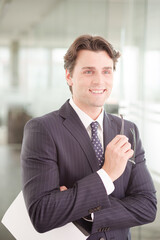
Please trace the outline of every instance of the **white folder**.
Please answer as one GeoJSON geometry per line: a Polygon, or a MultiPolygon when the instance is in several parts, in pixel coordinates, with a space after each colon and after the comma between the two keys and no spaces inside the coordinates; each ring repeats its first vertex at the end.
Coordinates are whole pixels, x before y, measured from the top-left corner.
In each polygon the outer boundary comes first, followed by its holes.
{"type": "Polygon", "coordinates": [[[74,240],[86,240],[86,238],[80,230],[72,223],[66,224],[65,226],[55,229],[52,230],[45,233],[38,233],[34,228],[31,222],[25,205],[23,195],[21,191],[8,209],[2,219],[2,222],[4,225],[11,233],[17,240],[67,240],[65,239],[74,240]]]}

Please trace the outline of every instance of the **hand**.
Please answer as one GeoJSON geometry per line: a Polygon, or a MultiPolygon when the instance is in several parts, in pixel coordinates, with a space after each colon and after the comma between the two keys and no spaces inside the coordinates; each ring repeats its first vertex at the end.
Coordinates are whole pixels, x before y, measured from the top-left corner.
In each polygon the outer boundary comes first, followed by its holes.
{"type": "Polygon", "coordinates": [[[64,191],[67,190],[66,186],[60,186],[60,191],[64,191]]]}
{"type": "Polygon", "coordinates": [[[128,139],[126,136],[122,135],[118,135],[107,145],[105,153],[105,159],[104,164],[102,168],[105,170],[112,180],[113,182],[120,177],[123,173],[125,169],[128,159],[132,157],[134,151],[131,149],[131,145],[128,141],[128,139]]]}

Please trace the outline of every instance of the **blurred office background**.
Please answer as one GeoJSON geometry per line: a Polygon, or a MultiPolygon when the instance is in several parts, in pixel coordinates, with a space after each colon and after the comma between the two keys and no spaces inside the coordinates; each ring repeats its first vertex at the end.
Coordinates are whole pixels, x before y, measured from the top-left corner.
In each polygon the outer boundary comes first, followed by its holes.
{"type": "MultiPolygon", "coordinates": [[[[10,204],[17,195],[21,189],[20,157],[20,151],[24,125],[26,121],[32,117],[38,116],[54,110],[58,108],[71,96],[65,80],[65,73],[63,67],[63,57],[67,49],[73,40],[81,34],[87,34],[101,35],[109,41],[123,54],[117,66],[113,92],[105,107],[110,112],[117,114],[122,113],[128,119],[132,120],[138,125],[146,152],[147,163],[153,178],[157,191],[157,197],[160,198],[160,161],[159,152],[160,146],[159,142],[160,128],[160,0],[33,0],[0,0],[0,219],[10,204]]],[[[132,228],[132,232],[133,240],[160,240],[160,230],[159,221],[160,211],[158,211],[157,217],[154,223],[145,226],[132,228]]],[[[0,239],[5,240],[9,240],[14,239],[1,223],[0,225],[0,239]]]]}

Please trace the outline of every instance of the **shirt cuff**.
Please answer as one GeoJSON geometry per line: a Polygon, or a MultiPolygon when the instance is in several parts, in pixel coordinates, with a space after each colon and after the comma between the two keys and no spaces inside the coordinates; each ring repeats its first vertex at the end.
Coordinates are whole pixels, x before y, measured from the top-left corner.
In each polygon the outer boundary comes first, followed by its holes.
{"type": "Polygon", "coordinates": [[[106,173],[104,169],[101,169],[97,171],[97,173],[101,179],[103,183],[107,193],[107,195],[109,195],[114,191],[115,187],[111,179],[107,173],[106,173]]]}

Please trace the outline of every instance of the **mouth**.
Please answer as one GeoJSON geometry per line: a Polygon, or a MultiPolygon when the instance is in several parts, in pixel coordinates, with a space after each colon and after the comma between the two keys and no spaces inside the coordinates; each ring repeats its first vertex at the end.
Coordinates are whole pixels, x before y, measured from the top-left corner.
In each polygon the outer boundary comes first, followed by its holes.
{"type": "Polygon", "coordinates": [[[89,89],[89,91],[93,94],[102,94],[108,90],[104,89],[89,89]]]}

